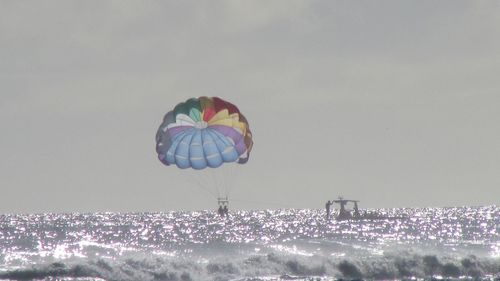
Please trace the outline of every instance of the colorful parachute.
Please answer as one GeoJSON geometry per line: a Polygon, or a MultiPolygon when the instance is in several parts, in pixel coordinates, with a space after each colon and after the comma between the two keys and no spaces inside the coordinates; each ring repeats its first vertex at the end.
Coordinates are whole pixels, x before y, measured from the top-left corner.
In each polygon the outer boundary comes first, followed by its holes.
{"type": "Polygon", "coordinates": [[[200,97],[190,99],[177,105],[174,109],[166,114],[156,136],[156,149],[160,161],[166,165],[174,164],[183,169],[189,168],[202,169],[209,167],[213,168],[221,166],[225,162],[236,162],[242,164],[247,163],[253,143],[252,137],[247,120],[240,112],[236,106],[217,97],[200,97]]]}

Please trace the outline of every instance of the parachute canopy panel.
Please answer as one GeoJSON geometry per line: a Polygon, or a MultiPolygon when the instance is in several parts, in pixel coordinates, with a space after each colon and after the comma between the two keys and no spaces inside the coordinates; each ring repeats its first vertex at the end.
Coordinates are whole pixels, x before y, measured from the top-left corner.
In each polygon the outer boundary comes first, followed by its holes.
{"type": "Polygon", "coordinates": [[[252,136],[247,120],[236,106],[218,97],[201,97],[189,99],[185,102],[180,103],[166,114],[157,132],[156,139],[156,149],[160,161],[166,165],[175,165],[180,168],[203,169],[207,167],[215,168],[220,166],[224,163],[236,162],[242,164],[247,163],[253,144],[252,136]]]}

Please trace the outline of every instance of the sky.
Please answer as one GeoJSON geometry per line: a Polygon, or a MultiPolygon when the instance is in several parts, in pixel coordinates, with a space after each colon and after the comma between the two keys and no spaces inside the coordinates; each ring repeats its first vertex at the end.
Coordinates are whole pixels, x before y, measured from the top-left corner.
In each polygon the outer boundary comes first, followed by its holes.
{"type": "Polygon", "coordinates": [[[223,186],[230,189],[231,209],[323,208],[325,201],[340,196],[361,200],[360,208],[433,207],[500,204],[500,3],[496,1],[259,1],[31,1],[3,0],[0,7],[0,213],[199,210],[216,208],[216,190],[223,186]],[[161,165],[155,150],[155,135],[165,113],[189,97],[217,96],[236,104],[249,121],[254,140],[250,161],[244,165],[224,165],[222,169],[198,172],[161,165]]]}

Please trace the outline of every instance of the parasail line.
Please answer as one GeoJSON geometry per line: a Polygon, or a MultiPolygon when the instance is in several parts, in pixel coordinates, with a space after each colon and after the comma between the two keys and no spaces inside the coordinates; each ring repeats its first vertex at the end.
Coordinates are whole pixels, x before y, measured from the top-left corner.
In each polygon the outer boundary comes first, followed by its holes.
{"type": "Polygon", "coordinates": [[[272,202],[258,201],[246,200],[236,199],[232,198],[231,200],[233,201],[247,203],[265,204],[276,205],[284,207],[293,208],[294,208],[294,206],[286,204],[276,202],[272,202]]]}

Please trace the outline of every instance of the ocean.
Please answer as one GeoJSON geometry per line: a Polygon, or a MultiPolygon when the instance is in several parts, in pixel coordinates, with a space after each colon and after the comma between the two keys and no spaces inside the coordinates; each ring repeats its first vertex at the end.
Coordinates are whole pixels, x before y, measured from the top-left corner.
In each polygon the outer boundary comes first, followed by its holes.
{"type": "Polygon", "coordinates": [[[239,280],[243,281],[276,280],[456,280],[500,280],[500,208],[495,206],[479,207],[378,209],[369,211],[378,215],[378,219],[343,220],[325,219],[325,210],[297,209],[231,211],[228,217],[222,218],[212,211],[145,213],[78,213],[56,214],[0,214],[0,280],[180,280],[239,280]]]}

